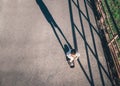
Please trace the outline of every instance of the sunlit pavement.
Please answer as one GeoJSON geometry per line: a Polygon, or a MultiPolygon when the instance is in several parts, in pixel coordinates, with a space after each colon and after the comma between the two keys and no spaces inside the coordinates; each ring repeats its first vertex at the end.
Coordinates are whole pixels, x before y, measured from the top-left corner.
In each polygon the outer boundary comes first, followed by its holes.
{"type": "Polygon", "coordinates": [[[79,0],[79,2],[76,0],[44,0],[37,3],[36,4],[36,0],[0,0],[0,86],[113,86],[108,72],[106,63],[105,58],[101,44],[98,31],[94,17],[93,13],[88,2],[85,3],[84,0],[79,0]],[[64,44],[70,45],[74,48],[78,49],[78,51],[81,55],[78,61],[75,61],[75,67],[71,69],[66,61],[64,50],[64,44]]]}

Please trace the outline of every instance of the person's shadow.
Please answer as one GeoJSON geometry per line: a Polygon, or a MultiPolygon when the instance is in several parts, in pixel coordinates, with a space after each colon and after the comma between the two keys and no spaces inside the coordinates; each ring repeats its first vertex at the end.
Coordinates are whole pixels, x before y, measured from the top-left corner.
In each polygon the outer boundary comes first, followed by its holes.
{"type": "MultiPolygon", "coordinates": [[[[63,50],[66,57],[66,60],[70,66],[69,61],[70,60],[66,55],[66,53],[70,50],[68,49],[72,49],[72,48],[70,44],[65,36],[60,28],[55,21],[48,9],[42,0],[36,0],[36,1],[44,16],[48,22],[51,26],[55,35],[58,40],[58,41],[60,44],[63,50]],[[58,36],[58,32],[61,34],[61,35],[64,39],[66,43],[67,44],[63,44],[61,40],[59,34],[58,36]],[[58,31],[57,33],[57,29],[58,31]]],[[[73,66],[71,66],[69,67],[73,68],[73,66]]]]}

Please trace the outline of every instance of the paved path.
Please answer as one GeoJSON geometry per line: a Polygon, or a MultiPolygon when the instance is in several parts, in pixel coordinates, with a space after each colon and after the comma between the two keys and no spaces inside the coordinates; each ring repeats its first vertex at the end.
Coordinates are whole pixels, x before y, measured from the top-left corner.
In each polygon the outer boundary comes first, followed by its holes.
{"type": "Polygon", "coordinates": [[[0,86],[112,86],[111,80],[109,76],[105,59],[100,40],[93,13],[88,2],[86,4],[83,0],[79,0],[79,6],[76,0],[45,0],[37,2],[34,0],[0,0],[0,86]],[[70,68],[66,61],[64,50],[64,45],[69,45],[73,48],[76,48],[81,55],[78,61],[75,61],[75,68],[70,68]]]}

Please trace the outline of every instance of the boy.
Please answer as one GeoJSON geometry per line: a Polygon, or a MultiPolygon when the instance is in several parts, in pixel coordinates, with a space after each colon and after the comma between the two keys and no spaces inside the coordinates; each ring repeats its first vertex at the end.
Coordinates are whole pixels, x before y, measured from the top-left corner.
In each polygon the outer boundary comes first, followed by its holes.
{"type": "Polygon", "coordinates": [[[72,63],[71,66],[75,65],[74,64],[74,60],[75,60],[79,59],[77,58],[81,56],[80,55],[78,52],[77,53],[75,49],[71,49],[67,52],[66,56],[69,58],[69,62],[72,63]]]}

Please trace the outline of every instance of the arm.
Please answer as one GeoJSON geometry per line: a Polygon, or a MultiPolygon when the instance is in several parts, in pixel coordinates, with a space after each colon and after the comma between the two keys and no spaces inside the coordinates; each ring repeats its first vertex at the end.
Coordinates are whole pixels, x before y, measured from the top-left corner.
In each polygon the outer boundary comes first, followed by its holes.
{"type": "Polygon", "coordinates": [[[75,60],[76,60],[80,57],[80,53],[76,53],[76,57],[75,60]]]}
{"type": "Polygon", "coordinates": [[[75,59],[69,54],[66,56],[70,59],[70,63],[71,62],[75,59]]]}

